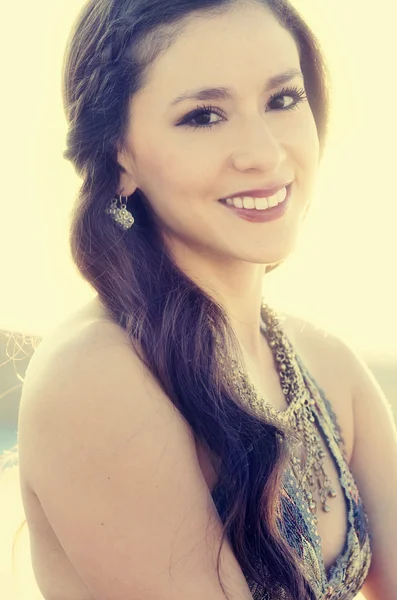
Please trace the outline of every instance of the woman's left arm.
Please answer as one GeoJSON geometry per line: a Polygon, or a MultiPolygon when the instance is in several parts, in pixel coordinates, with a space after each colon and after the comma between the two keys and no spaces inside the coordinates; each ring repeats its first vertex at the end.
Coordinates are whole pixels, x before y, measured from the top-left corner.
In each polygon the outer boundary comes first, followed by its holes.
{"type": "Polygon", "coordinates": [[[367,512],[372,539],[373,556],[368,576],[362,589],[366,600],[397,600],[397,430],[390,405],[376,379],[363,360],[342,342],[342,352],[351,375],[354,419],[354,448],[350,464],[350,468],[355,478],[367,512]]]}

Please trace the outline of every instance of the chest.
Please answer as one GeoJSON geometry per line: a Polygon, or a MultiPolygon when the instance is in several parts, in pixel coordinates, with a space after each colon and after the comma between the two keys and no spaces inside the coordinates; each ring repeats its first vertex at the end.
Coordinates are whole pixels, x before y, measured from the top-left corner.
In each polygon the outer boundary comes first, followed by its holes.
{"type": "MultiPolygon", "coordinates": [[[[349,464],[352,456],[354,443],[354,421],[351,388],[347,376],[342,369],[338,367],[338,363],[328,356],[324,348],[319,348],[315,344],[305,343],[299,343],[290,332],[289,337],[300,360],[316,385],[323,392],[323,396],[328,400],[337,422],[341,430],[348,464],[349,464]]],[[[265,361],[247,363],[247,372],[250,381],[260,398],[279,411],[284,411],[289,407],[281,386],[279,373],[277,372],[276,363],[268,347],[265,361]]],[[[324,446],[324,451],[329,455],[328,447],[324,446]]],[[[331,458],[331,463],[335,462],[331,458]]]]}
{"type": "MultiPolygon", "coordinates": [[[[317,506],[317,522],[314,527],[318,536],[325,568],[327,572],[344,549],[348,527],[348,502],[340,480],[340,473],[338,465],[321,430],[316,428],[319,440],[320,446],[324,453],[323,468],[337,495],[333,498],[329,498],[328,503],[331,512],[324,512],[318,491],[314,496],[317,506]]],[[[351,458],[353,449],[353,415],[350,391],[347,382],[325,364],[309,355],[307,351],[299,354],[309,371],[323,391],[330,403],[340,426],[345,444],[345,448],[348,464],[351,458]]],[[[249,377],[258,394],[277,409],[284,411],[288,405],[281,387],[278,373],[270,360],[266,368],[250,364],[249,377]]],[[[196,440],[198,460],[205,479],[210,490],[214,488],[217,478],[216,466],[208,451],[196,440]]],[[[302,498],[301,510],[308,510],[302,498]]],[[[301,458],[301,454],[297,453],[297,458],[301,458]]]]}

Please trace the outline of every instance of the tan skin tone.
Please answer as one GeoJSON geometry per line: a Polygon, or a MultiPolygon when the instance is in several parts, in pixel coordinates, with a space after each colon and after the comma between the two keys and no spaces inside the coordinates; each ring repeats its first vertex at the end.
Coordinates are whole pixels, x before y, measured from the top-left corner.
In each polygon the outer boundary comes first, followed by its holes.
{"type": "Polygon", "coordinates": [[[295,110],[284,110],[295,102],[291,95],[283,95],[275,102],[269,103],[270,96],[286,87],[305,88],[302,76],[263,94],[267,79],[293,68],[300,69],[298,50],[292,36],[279,25],[271,13],[259,5],[246,4],[221,17],[190,22],[179,38],[155,64],[148,85],[132,99],[128,139],[129,153],[119,154],[119,162],[127,171],[121,175],[119,193],[129,197],[138,187],[144,192],[160,221],[164,239],[177,264],[205,289],[222,303],[230,318],[247,362],[263,364],[269,357],[260,332],[260,309],[263,279],[266,265],[286,258],[295,247],[302,222],[314,186],[319,160],[319,144],[314,118],[307,100],[301,101],[295,110]],[[270,187],[274,181],[288,182],[294,179],[291,210],[279,220],[262,223],[251,223],[237,217],[217,201],[240,190],[270,187]],[[184,101],[170,108],[171,101],[186,90],[217,86],[235,88],[237,94],[233,100],[184,101]],[[215,111],[193,122],[194,126],[217,122],[212,128],[197,128],[179,125],[185,115],[203,104],[211,104],[215,111]]]}
{"type": "MultiPolygon", "coordinates": [[[[120,178],[118,193],[128,197],[138,188],[144,192],[159,219],[164,239],[177,264],[194,280],[223,304],[241,346],[251,379],[260,393],[280,408],[285,402],[265,338],[260,332],[260,309],[266,265],[287,258],[295,246],[314,189],[319,159],[319,143],[314,119],[308,101],[301,101],[295,110],[276,110],[294,103],[293,96],[284,94],[275,102],[270,102],[270,95],[281,92],[282,87],[304,88],[303,79],[298,77],[271,91],[263,92],[267,79],[293,68],[300,69],[298,50],[293,39],[264,7],[246,2],[222,17],[192,20],[174,44],[154,64],[148,85],[132,99],[127,152],[118,154],[119,163],[126,169],[120,178]],[[280,181],[293,181],[291,209],[280,220],[264,223],[250,223],[240,219],[217,201],[240,190],[267,187],[280,181]],[[185,101],[173,107],[168,105],[185,90],[220,86],[236,89],[234,100],[185,101]],[[207,117],[196,120],[193,127],[178,125],[189,112],[205,104],[213,107],[207,117]],[[211,128],[193,129],[200,124],[219,122],[211,128]]],[[[394,540],[397,534],[395,511],[390,511],[396,483],[389,474],[397,472],[397,454],[391,425],[379,394],[354,356],[340,341],[290,317],[284,327],[298,352],[331,401],[345,435],[348,459],[369,511],[375,540],[375,566],[367,580],[368,600],[394,600],[394,576],[397,566],[394,540]],[[383,476],[381,489],[374,474],[383,476]],[[355,403],[355,417],[353,422],[353,395],[355,403]]],[[[36,569],[48,598],[56,598],[62,582],[65,597],[85,600],[91,596],[67,557],[43,512],[35,494],[34,450],[36,441],[27,416],[21,460],[21,478],[26,512],[30,525],[36,569]]],[[[321,515],[318,529],[321,536],[325,566],[331,566],[343,547],[346,535],[346,508],[334,463],[326,449],[325,468],[338,495],[328,516],[321,515]]],[[[89,322],[106,320],[97,297],[57,331],[36,356],[36,370],[45,369],[46,352],[53,354],[89,322]]],[[[212,488],[216,479],[207,456],[198,448],[198,454],[208,489],[212,488]]],[[[114,334],[116,341],[125,334],[118,331],[114,334]]]]}

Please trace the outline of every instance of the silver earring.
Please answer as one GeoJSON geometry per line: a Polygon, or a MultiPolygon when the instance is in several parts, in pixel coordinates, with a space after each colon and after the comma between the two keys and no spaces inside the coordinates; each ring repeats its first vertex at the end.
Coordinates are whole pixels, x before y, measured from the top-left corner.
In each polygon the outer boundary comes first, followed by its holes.
{"type": "Polygon", "coordinates": [[[127,209],[125,204],[123,204],[122,196],[120,194],[120,201],[121,207],[118,209],[117,204],[118,199],[117,197],[111,200],[109,206],[105,209],[105,213],[111,217],[118,226],[125,230],[129,229],[133,225],[135,220],[132,215],[127,209]]]}

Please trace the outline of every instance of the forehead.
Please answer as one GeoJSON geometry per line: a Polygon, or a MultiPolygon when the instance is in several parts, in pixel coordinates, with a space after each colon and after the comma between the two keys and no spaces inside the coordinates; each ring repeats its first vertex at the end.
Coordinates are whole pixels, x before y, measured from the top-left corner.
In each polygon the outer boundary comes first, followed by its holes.
{"type": "Polygon", "coordinates": [[[171,46],[155,62],[152,66],[147,88],[151,90],[162,91],[168,96],[177,94],[183,89],[200,85],[226,85],[232,81],[237,87],[240,81],[242,86],[253,84],[263,86],[265,79],[294,67],[300,67],[299,53],[295,41],[290,33],[282,27],[273,15],[265,6],[252,5],[238,5],[223,15],[210,16],[203,13],[199,18],[195,17],[190,18],[171,46]]]}

